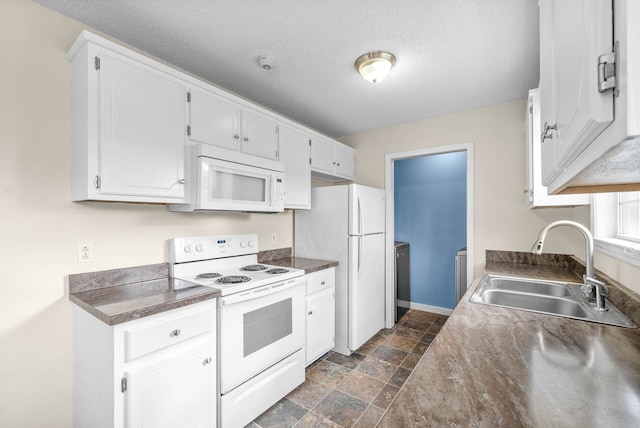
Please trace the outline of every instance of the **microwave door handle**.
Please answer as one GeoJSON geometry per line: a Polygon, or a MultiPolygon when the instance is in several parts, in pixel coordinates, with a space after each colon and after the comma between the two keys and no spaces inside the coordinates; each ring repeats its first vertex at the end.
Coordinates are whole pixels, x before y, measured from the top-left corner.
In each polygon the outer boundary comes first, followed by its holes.
{"type": "Polygon", "coordinates": [[[270,174],[270,195],[269,206],[273,206],[275,195],[275,179],[273,175],[274,174],[270,174]]]}

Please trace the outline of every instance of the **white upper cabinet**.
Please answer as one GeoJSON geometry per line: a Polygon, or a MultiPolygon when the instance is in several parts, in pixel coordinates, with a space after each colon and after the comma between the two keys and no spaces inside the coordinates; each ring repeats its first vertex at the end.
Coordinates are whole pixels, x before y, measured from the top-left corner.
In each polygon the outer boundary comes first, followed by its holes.
{"type": "Polygon", "coordinates": [[[295,128],[285,125],[280,125],[279,130],[279,160],[285,164],[285,208],[302,209],[307,209],[311,208],[311,182],[310,159],[310,147],[311,137],[307,134],[295,128]]]}
{"type": "Polygon", "coordinates": [[[278,122],[271,118],[258,112],[245,109],[243,109],[240,116],[241,130],[241,150],[242,152],[269,159],[277,160],[278,156],[278,122]]]}
{"type": "Polygon", "coordinates": [[[635,24],[640,17],[640,2],[632,0],[540,0],[540,33],[541,69],[540,73],[542,161],[543,183],[554,193],[587,193],[605,191],[640,189],[640,144],[637,118],[640,114],[640,86],[635,80],[640,79],[640,32],[635,24]]]}
{"type": "Polygon", "coordinates": [[[189,105],[189,138],[190,142],[208,144],[242,152],[269,159],[276,160],[278,156],[278,123],[275,119],[243,107],[217,94],[204,90],[195,88],[190,90],[188,95],[189,105]]]}
{"type": "Polygon", "coordinates": [[[72,139],[72,201],[109,201],[175,204],[186,204],[187,195],[195,191],[196,182],[185,176],[187,147],[202,144],[218,146],[230,150],[285,163],[287,177],[286,208],[310,208],[310,175],[332,181],[353,180],[353,149],[257,105],[172,68],[153,59],[86,31],[82,32],[66,54],[71,65],[72,139]],[[309,147],[309,138],[313,141],[313,147],[309,147]]]}
{"type": "Polygon", "coordinates": [[[561,206],[589,205],[590,201],[590,194],[564,195],[549,195],[546,188],[542,183],[541,161],[543,146],[541,142],[540,113],[540,94],[538,89],[534,89],[529,91],[526,116],[526,168],[527,174],[526,179],[527,187],[525,191],[526,204],[531,208],[561,206]]]}
{"type": "Polygon", "coordinates": [[[184,138],[185,132],[184,115],[184,88],[180,81],[136,61],[87,42],[83,42],[71,57],[72,65],[72,197],[73,201],[92,200],[173,203],[179,203],[184,200],[184,138]]]}
{"type": "Polygon", "coordinates": [[[311,167],[312,175],[320,179],[332,181],[344,181],[353,180],[354,176],[354,150],[348,146],[335,142],[316,138],[312,138],[311,145],[311,167]]]}
{"type": "Polygon", "coordinates": [[[194,143],[200,143],[213,145],[236,151],[240,149],[240,138],[239,121],[240,109],[236,104],[221,97],[206,91],[198,89],[191,89],[188,94],[189,114],[189,140],[194,143]]]}

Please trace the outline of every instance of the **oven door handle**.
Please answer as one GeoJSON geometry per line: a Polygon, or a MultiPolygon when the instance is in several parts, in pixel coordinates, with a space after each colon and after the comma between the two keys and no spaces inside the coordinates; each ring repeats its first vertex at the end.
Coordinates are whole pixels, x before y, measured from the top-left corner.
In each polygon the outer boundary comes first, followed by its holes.
{"type": "Polygon", "coordinates": [[[241,302],[262,297],[269,295],[275,294],[305,283],[304,275],[303,277],[296,278],[281,282],[241,292],[220,298],[220,306],[227,306],[241,302]]]}

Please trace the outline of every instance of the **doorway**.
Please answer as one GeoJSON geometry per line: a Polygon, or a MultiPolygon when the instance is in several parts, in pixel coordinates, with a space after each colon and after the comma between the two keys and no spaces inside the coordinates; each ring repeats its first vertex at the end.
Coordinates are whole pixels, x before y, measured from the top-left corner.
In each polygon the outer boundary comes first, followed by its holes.
{"type": "MultiPolygon", "coordinates": [[[[386,249],[393,249],[396,241],[413,242],[410,255],[414,265],[411,269],[411,278],[418,283],[411,285],[410,307],[446,315],[450,314],[456,303],[454,277],[455,253],[463,247],[467,247],[466,286],[473,278],[473,142],[436,147],[407,152],[387,154],[385,159],[386,171],[386,249]]],[[[395,266],[396,252],[388,250],[386,260],[386,302],[385,311],[386,327],[390,328],[394,324],[396,305],[395,266]]]]}

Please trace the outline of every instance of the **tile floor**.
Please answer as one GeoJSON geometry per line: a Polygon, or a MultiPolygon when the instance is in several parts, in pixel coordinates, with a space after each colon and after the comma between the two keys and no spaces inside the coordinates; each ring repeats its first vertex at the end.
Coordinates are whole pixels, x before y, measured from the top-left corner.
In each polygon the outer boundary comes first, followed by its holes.
{"type": "Polygon", "coordinates": [[[446,320],[446,316],[409,309],[392,329],[382,330],[349,357],[331,351],[307,368],[305,382],[244,428],[321,427],[373,427],[380,419],[446,320]]]}

